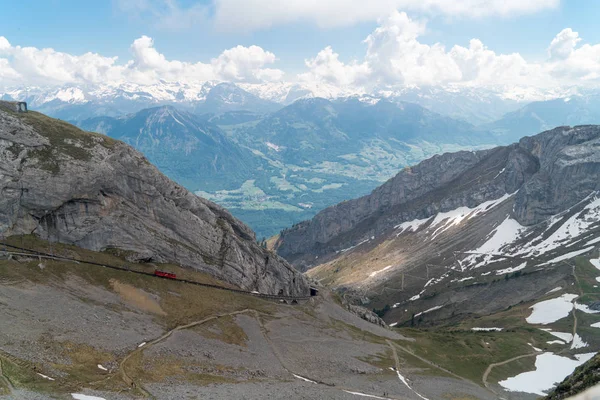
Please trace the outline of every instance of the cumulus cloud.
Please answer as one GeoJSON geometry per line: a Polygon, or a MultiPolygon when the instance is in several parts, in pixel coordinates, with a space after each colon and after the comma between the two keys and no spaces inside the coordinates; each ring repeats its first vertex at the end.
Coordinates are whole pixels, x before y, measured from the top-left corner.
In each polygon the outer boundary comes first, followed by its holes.
{"type": "Polygon", "coordinates": [[[566,28],[559,33],[552,41],[548,49],[548,54],[551,59],[567,59],[573,52],[576,46],[581,40],[578,33],[573,31],[571,28],[566,28]]]}
{"type": "MultiPolygon", "coordinates": [[[[571,28],[565,29],[549,40],[546,59],[541,61],[528,60],[518,53],[500,54],[489,48],[480,39],[471,39],[468,44],[447,47],[440,43],[427,43],[421,38],[428,33],[424,20],[410,18],[406,13],[394,10],[378,21],[378,26],[363,41],[364,57],[347,61],[330,46],[326,46],[314,56],[305,60],[305,71],[296,76],[296,80],[307,83],[324,83],[341,88],[353,88],[365,91],[377,87],[460,85],[476,87],[491,87],[506,86],[526,88],[547,89],[570,85],[600,86],[600,44],[588,44],[571,28]]],[[[284,71],[272,67],[278,60],[275,54],[257,46],[235,46],[204,62],[188,62],[167,59],[156,47],[152,38],[143,35],[130,45],[131,59],[121,63],[117,58],[93,53],[73,55],[49,48],[43,49],[14,45],[0,35],[0,81],[4,86],[15,85],[87,84],[124,82],[151,84],[163,80],[171,82],[196,83],[212,80],[253,83],[260,83],[284,80],[284,71]]],[[[143,4],[148,0],[136,0],[143,4]]]]}
{"type": "Polygon", "coordinates": [[[359,84],[366,81],[371,74],[371,69],[367,63],[360,63],[354,62],[347,65],[339,60],[339,54],[333,52],[332,48],[329,46],[319,52],[315,58],[305,61],[306,66],[309,68],[309,72],[300,75],[300,80],[307,82],[320,81],[340,86],[346,86],[352,84],[359,84]]]}
{"type": "Polygon", "coordinates": [[[107,57],[94,53],[87,53],[77,56],[47,48],[43,49],[28,47],[13,46],[5,37],[0,36],[0,75],[4,84],[35,84],[39,85],[70,84],[85,84],[129,82],[144,84],[151,84],[162,80],[184,82],[203,82],[209,80],[256,82],[279,80],[283,75],[282,70],[264,67],[276,62],[275,55],[257,46],[237,46],[222,53],[207,63],[200,62],[194,63],[168,59],[155,48],[153,39],[147,36],[143,36],[135,40],[130,47],[132,59],[119,65],[117,57],[107,57]]]}
{"type": "Polygon", "coordinates": [[[388,17],[379,20],[379,25],[364,41],[367,47],[364,59],[344,64],[331,47],[327,47],[305,63],[310,72],[299,75],[300,79],[311,78],[318,81],[350,86],[354,85],[387,86],[410,85],[427,86],[453,84],[490,87],[503,85],[544,88],[576,84],[583,80],[600,84],[600,45],[585,45],[578,47],[581,41],[578,34],[571,29],[566,29],[557,34],[548,47],[548,59],[543,62],[529,62],[518,53],[499,54],[490,49],[478,39],[472,39],[467,47],[456,45],[449,49],[440,43],[430,44],[421,43],[420,37],[426,33],[426,23],[412,19],[404,12],[393,11],[388,17]]]}
{"type": "Polygon", "coordinates": [[[267,64],[271,64],[275,62],[276,58],[274,54],[264,50],[260,47],[255,45],[248,47],[238,46],[225,51],[218,57],[212,61],[212,66],[217,75],[226,80],[235,81],[244,81],[253,82],[264,80],[268,81],[279,80],[283,77],[283,71],[277,69],[261,68],[267,64]]]}

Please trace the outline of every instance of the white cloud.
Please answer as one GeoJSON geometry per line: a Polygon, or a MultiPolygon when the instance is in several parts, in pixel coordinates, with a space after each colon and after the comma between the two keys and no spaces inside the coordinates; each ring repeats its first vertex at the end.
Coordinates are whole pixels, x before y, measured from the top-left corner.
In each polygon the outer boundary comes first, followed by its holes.
{"type": "Polygon", "coordinates": [[[441,43],[427,44],[420,42],[420,37],[427,32],[425,22],[411,19],[405,12],[393,11],[389,16],[380,20],[379,25],[365,40],[367,46],[364,61],[355,60],[347,64],[342,63],[332,48],[327,47],[305,63],[310,72],[299,75],[299,79],[311,78],[318,81],[350,86],[395,86],[410,85],[429,86],[455,84],[481,87],[516,86],[535,88],[554,88],[561,85],[577,85],[583,80],[590,84],[600,85],[600,45],[579,45],[581,41],[577,32],[570,29],[563,30],[552,40],[548,49],[548,59],[543,62],[529,62],[518,53],[499,54],[488,48],[479,39],[472,39],[467,47],[456,45],[448,50],[441,43]]]}
{"type": "Polygon", "coordinates": [[[345,64],[339,60],[339,54],[333,52],[332,48],[329,46],[319,52],[315,58],[305,61],[306,66],[309,68],[309,72],[300,75],[300,80],[307,82],[316,81],[330,83],[339,86],[346,86],[352,84],[360,84],[362,81],[367,82],[368,78],[371,74],[371,69],[367,63],[360,63],[354,62],[348,65],[345,64]]]}
{"type": "MultiPolygon", "coordinates": [[[[313,57],[305,60],[305,71],[297,75],[296,79],[304,83],[341,90],[354,89],[364,92],[375,87],[462,85],[476,87],[505,87],[522,90],[546,90],[570,85],[600,87],[600,44],[588,44],[571,28],[564,29],[549,41],[546,60],[531,62],[518,53],[500,54],[489,48],[480,39],[471,39],[467,45],[445,46],[439,43],[425,43],[421,37],[427,33],[426,23],[418,19],[412,19],[405,13],[394,10],[379,21],[378,25],[362,44],[365,48],[364,57],[347,61],[330,46],[325,47],[313,57]]],[[[215,80],[250,83],[281,81],[285,76],[284,71],[272,67],[278,62],[276,55],[258,46],[235,46],[204,62],[188,62],[167,59],[156,47],[152,38],[143,35],[130,45],[131,58],[122,63],[115,57],[91,53],[72,55],[49,48],[43,49],[14,45],[0,35],[0,81],[4,86],[15,85],[91,84],[124,82],[151,84],[163,80],[171,82],[194,83],[215,80]]],[[[144,7],[148,0],[137,0],[136,7],[144,7]]],[[[424,4],[435,4],[434,0],[423,0],[424,4]]]]}
{"type": "Polygon", "coordinates": [[[439,14],[453,17],[476,18],[491,16],[507,16],[529,14],[543,10],[555,8],[560,4],[560,0],[367,0],[214,0],[208,4],[202,1],[182,6],[178,0],[113,0],[119,10],[134,16],[152,20],[156,25],[175,30],[185,29],[212,21],[218,30],[251,31],[297,22],[308,22],[324,28],[347,26],[366,21],[375,21],[395,10],[423,13],[433,15],[439,14]]]}
{"type": "Polygon", "coordinates": [[[504,16],[535,13],[541,10],[558,7],[560,0],[402,0],[340,0],[285,0],[214,0],[215,14],[215,23],[218,28],[230,30],[254,30],[301,21],[315,24],[320,27],[329,27],[346,26],[367,21],[374,21],[394,10],[400,10],[461,17],[474,18],[497,15],[504,16]]]}
{"type": "Polygon", "coordinates": [[[143,36],[135,40],[131,46],[132,59],[123,64],[117,64],[117,57],[105,57],[95,53],[87,53],[77,56],[49,49],[14,46],[4,37],[0,36],[0,76],[4,85],[19,84],[53,85],[70,83],[89,84],[117,82],[129,82],[147,84],[155,83],[160,80],[186,82],[203,82],[209,80],[256,82],[282,79],[283,74],[282,70],[264,67],[277,61],[275,55],[257,46],[244,47],[238,46],[225,51],[208,63],[199,62],[192,63],[175,60],[169,60],[155,48],[152,38],[143,36]]]}
{"type": "Polygon", "coordinates": [[[573,84],[581,84],[584,80],[586,84],[597,84],[600,80],[600,44],[593,45],[587,44],[577,47],[581,40],[578,33],[569,28],[560,32],[552,41],[548,49],[550,59],[546,67],[552,76],[564,82],[569,82],[573,84]]]}
{"type": "Polygon", "coordinates": [[[566,28],[559,33],[552,41],[548,49],[548,54],[551,59],[565,59],[569,57],[573,52],[578,42],[582,41],[578,33],[573,31],[571,28],[566,28]]]}
{"type": "Polygon", "coordinates": [[[260,47],[254,45],[249,47],[239,46],[226,50],[218,57],[212,61],[212,66],[217,75],[226,80],[235,81],[259,81],[264,80],[268,81],[279,80],[283,77],[283,71],[277,69],[261,68],[267,64],[272,64],[277,60],[273,53],[264,50],[260,47]]]}

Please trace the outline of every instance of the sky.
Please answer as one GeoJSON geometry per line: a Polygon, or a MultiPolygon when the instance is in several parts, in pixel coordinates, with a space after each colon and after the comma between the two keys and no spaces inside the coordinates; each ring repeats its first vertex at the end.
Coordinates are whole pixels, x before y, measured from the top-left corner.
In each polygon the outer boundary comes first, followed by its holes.
{"type": "Polygon", "coordinates": [[[600,2],[571,0],[205,0],[111,0],[88,2],[65,0],[31,0],[26,3],[0,0],[0,86],[123,83],[152,84],[161,80],[193,83],[216,80],[250,83],[287,82],[325,83],[340,87],[432,86],[463,85],[475,87],[516,86],[548,90],[563,86],[600,86],[600,31],[597,27],[600,2]]]}

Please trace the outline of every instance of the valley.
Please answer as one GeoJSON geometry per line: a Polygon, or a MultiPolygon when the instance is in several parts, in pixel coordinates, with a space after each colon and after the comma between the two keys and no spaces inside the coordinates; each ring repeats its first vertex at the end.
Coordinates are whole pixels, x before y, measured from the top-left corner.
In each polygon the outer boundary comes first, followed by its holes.
{"type": "Polygon", "coordinates": [[[94,2],[32,0],[26,4],[5,1],[0,12],[0,400],[600,400],[600,45],[597,24],[600,2],[473,0],[276,1],[272,0],[117,0],[94,2]]]}

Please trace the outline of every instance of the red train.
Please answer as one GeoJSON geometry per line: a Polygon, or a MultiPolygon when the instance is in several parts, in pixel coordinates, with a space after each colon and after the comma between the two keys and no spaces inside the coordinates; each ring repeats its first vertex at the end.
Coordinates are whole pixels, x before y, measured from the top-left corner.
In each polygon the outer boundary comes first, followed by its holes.
{"type": "Polygon", "coordinates": [[[154,270],[154,275],[170,279],[176,279],[176,274],[162,271],[158,270],[154,270]]]}

